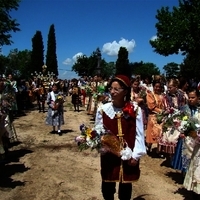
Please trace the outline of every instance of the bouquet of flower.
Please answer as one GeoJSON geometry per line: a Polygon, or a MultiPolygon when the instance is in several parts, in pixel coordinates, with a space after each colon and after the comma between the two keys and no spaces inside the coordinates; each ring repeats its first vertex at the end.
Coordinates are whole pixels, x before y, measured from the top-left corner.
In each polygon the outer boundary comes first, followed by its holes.
{"type": "Polygon", "coordinates": [[[173,108],[168,108],[163,112],[156,115],[157,119],[157,123],[162,125],[162,132],[161,130],[162,135],[159,140],[160,140],[161,144],[162,143],[168,144],[168,146],[172,145],[172,146],[176,144],[180,134],[180,130],[179,132],[178,128],[179,127],[181,118],[184,116],[183,112],[177,109],[173,108]]]}
{"type": "Polygon", "coordinates": [[[64,103],[64,99],[62,95],[58,95],[56,98],[55,102],[52,102],[54,106],[53,107],[54,110],[57,110],[61,104],[62,105],[64,103]]]}
{"type": "Polygon", "coordinates": [[[169,127],[171,127],[169,128],[174,127],[172,128],[178,130],[179,125],[180,127],[180,122],[181,120],[184,116],[185,115],[184,112],[183,112],[179,110],[174,110],[173,113],[170,114],[166,116],[166,118],[164,120],[162,130],[163,128],[163,132],[167,131],[169,127]]]}
{"type": "Polygon", "coordinates": [[[93,89],[88,85],[85,86],[86,95],[88,96],[92,95],[93,91],[93,89]]]}
{"type": "Polygon", "coordinates": [[[0,103],[1,111],[5,113],[9,113],[8,112],[12,107],[12,105],[15,101],[15,99],[13,95],[9,93],[3,93],[1,99],[0,103]]]}
{"type": "Polygon", "coordinates": [[[189,116],[186,113],[181,119],[179,125],[178,130],[186,136],[190,136],[194,138],[197,136],[197,132],[200,130],[200,126],[199,121],[197,118],[189,116]]]}
{"type": "Polygon", "coordinates": [[[173,126],[174,124],[174,119],[176,122],[177,118],[179,118],[183,115],[181,111],[172,107],[170,108],[169,108],[160,113],[157,113],[156,116],[157,123],[159,124],[163,123],[163,125],[169,127],[169,126],[173,126]]]}
{"type": "Polygon", "coordinates": [[[144,100],[145,101],[146,101],[147,89],[144,87],[140,87],[139,90],[138,96],[144,100]]]}
{"type": "Polygon", "coordinates": [[[127,142],[123,142],[123,148],[121,148],[121,144],[119,138],[115,135],[113,134],[109,131],[105,129],[103,125],[97,125],[93,128],[88,127],[84,124],[83,123],[80,127],[81,135],[75,137],[75,142],[78,144],[80,151],[85,150],[90,148],[92,150],[96,149],[99,153],[104,154],[108,152],[113,154],[119,157],[123,160],[128,160],[130,159],[132,155],[132,151],[128,146],[127,142]]]}
{"type": "Polygon", "coordinates": [[[86,149],[91,148],[91,150],[95,149],[99,150],[101,146],[101,135],[102,135],[104,131],[103,127],[97,126],[96,129],[90,127],[85,125],[86,124],[81,124],[80,127],[81,134],[75,138],[75,142],[78,144],[79,148],[81,151],[86,149]]]}

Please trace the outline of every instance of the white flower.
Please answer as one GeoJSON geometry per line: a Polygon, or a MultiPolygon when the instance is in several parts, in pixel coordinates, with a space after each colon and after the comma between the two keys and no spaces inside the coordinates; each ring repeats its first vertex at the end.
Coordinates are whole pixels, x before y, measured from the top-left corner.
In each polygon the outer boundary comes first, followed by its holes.
{"type": "Polygon", "coordinates": [[[97,133],[99,135],[105,134],[106,131],[105,130],[104,126],[101,124],[97,124],[94,128],[94,129],[97,133]]]}
{"type": "Polygon", "coordinates": [[[98,143],[90,139],[91,138],[87,136],[86,138],[86,142],[87,146],[92,147],[90,148],[95,148],[98,144],[98,143]]]}
{"type": "Polygon", "coordinates": [[[122,150],[121,151],[120,153],[122,161],[123,160],[127,160],[131,159],[132,155],[132,151],[128,146],[126,147],[122,150]]]}

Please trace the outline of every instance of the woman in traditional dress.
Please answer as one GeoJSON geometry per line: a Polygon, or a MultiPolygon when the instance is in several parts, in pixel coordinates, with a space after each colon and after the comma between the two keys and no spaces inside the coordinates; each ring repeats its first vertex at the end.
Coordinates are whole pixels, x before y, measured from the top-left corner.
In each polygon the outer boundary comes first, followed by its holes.
{"type": "Polygon", "coordinates": [[[149,111],[147,127],[146,134],[147,152],[150,153],[151,149],[153,143],[157,143],[158,142],[157,140],[161,135],[162,127],[161,125],[157,123],[156,114],[162,113],[164,109],[164,105],[163,100],[164,94],[161,92],[163,91],[162,84],[159,80],[154,80],[153,83],[153,92],[148,92],[146,98],[148,109],[149,111]]]}
{"type": "MultiPolygon", "coordinates": [[[[130,101],[130,91],[131,93],[130,81],[128,77],[123,75],[117,75],[111,82],[111,86],[109,90],[112,98],[112,102],[107,103],[98,108],[96,116],[95,125],[103,125],[106,130],[109,130],[110,134],[116,139],[116,145],[119,150],[125,151],[129,149],[129,154],[124,157],[119,152],[121,151],[113,151],[112,147],[109,148],[101,154],[101,168],[102,186],[101,188],[103,196],[105,200],[114,200],[114,194],[116,191],[116,182],[119,182],[118,196],[120,200],[130,200],[132,193],[132,183],[137,180],[138,180],[140,175],[139,164],[140,157],[146,153],[146,149],[144,141],[144,130],[143,125],[141,108],[137,106],[138,105],[130,101]]],[[[112,146],[113,142],[112,139],[108,141],[112,146]]],[[[102,140],[103,147],[105,143],[104,138],[102,140]]]]}
{"type": "MultiPolygon", "coordinates": [[[[200,198],[200,135],[195,134],[191,134],[185,138],[185,148],[183,148],[183,161],[186,161],[182,164],[187,166],[187,170],[183,185],[187,190],[192,191],[197,194],[198,194],[198,198],[196,195],[193,195],[197,197],[193,199],[197,199],[200,198]]],[[[199,92],[197,89],[193,89],[188,91],[188,98],[191,114],[193,117],[198,118],[199,121],[200,119],[200,113],[198,107],[199,96],[200,96],[199,92]]]]}
{"type": "MultiPolygon", "coordinates": [[[[169,154],[172,159],[171,163],[172,167],[173,168],[177,170],[183,170],[182,165],[182,142],[183,144],[182,134],[180,134],[180,132],[175,129],[174,129],[173,133],[169,133],[174,137],[174,141],[169,143],[162,140],[162,137],[161,140],[159,142],[159,147],[161,151],[169,154]]],[[[183,93],[179,90],[179,80],[177,79],[170,79],[167,86],[168,90],[164,98],[164,101],[166,109],[173,109],[182,110],[184,109],[187,102],[185,97],[183,93]]]]}
{"type": "Polygon", "coordinates": [[[137,102],[140,107],[141,107],[142,111],[144,127],[144,129],[146,129],[147,123],[147,114],[148,116],[146,101],[146,95],[148,91],[145,87],[140,87],[140,82],[138,78],[133,78],[131,81],[131,100],[137,102]]]}
{"type": "Polygon", "coordinates": [[[90,115],[94,115],[95,107],[95,103],[97,95],[97,81],[98,83],[97,78],[97,76],[94,76],[90,83],[90,85],[92,92],[89,97],[89,100],[87,110],[87,114],[90,115]]]}
{"type": "Polygon", "coordinates": [[[73,81],[72,91],[71,100],[74,107],[74,111],[80,112],[78,111],[80,111],[79,106],[80,108],[81,94],[81,90],[79,86],[78,88],[78,80],[76,79],[71,80],[73,81]]]}
{"type": "Polygon", "coordinates": [[[61,125],[65,124],[64,123],[64,119],[63,112],[64,112],[63,107],[63,97],[61,93],[59,92],[56,84],[53,84],[52,87],[52,91],[47,94],[47,101],[48,109],[46,121],[46,124],[52,126],[53,128],[52,132],[50,133],[56,133],[56,128],[57,126],[57,131],[60,136],[62,135],[61,130],[61,125]]]}
{"type": "Polygon", "coordinates": [[[44,114],[45,110],[45,106],[46,94],[46,90],[42,80],[40,79],[37,80],[37,81],[35,90],[36,94],[38,109],[39,112],[43,112],[44,114]]]}

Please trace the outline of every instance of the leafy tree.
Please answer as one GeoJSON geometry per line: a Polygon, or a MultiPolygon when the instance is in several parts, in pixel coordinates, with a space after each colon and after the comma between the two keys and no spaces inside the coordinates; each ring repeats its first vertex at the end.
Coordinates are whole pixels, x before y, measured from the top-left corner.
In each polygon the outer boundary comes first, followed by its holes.
{"type": "Polygon", "coordinates": [[[105,61],[101,59],[101,60],[98,64],[98,54],[100,51],[98,47],[95,52],[94,50],[91,55],[88,57],[85,55],[79,57],[76,62],[72,67],[72,71],[75,71],[78,75],[79,76],[93,76],[98,74],[99,73],[98,70],[102,71],[100,73],[104,72],[105,61]]]}
{"type": "Polygon", "coordinates": [[[174,8],[170,12],[168,7],[162,7],[157,13],[156,17],[158,21],[156,24],[157,32],[157,39],[153,41],[151,39],[150,43],[154,49],[154,51],[162,55],[167,56],[171,54],[177,54],[180,52],[184,55],[186,55],[185,61],[181,66],[181,75],[187,75],[188,78],[191,78],[195,76],[199,76],[199,65],[196,64],[199,63],[200,49],[200,42],[199,38],[200,32],[200,0],[179,0],[179,6],[174,8]]]}
{"type": "Polygon", "coordinates": [[[72,71],[76,72],[78,75],[79,76],[89,76],[89,71],[88,67],[89,59],[86,55],[83,55],[78,57],[76,62],[75,63],[72,67],[72,71]]]}
{"type": "Polygon", "coordinates": [[[30,68],[31,60],[31,51],[28,50],[18,51],[18,49],[14,49],[10,51],[10,52],[6,58],[6,62],[4,68],[4,72],[3,72],[6,76],[11,73],[17,78],[29,78],[31,73],[31,66],[30,68]]]}
{"type": "Polygon", "coordinates": [[[32,47],[31,64],[31,72],[40,72],[42,71],[42,67],[44,64],[44,49],[43,40],[42,36],[41,31],[36,31],[36,33],[32,39],[32,47]]]}
{"type": "Polygon", "coordinates": [[[132,71],[132,74],[136,75],[140,75],[142,79],[143,79],[148,76],[149,77],[153,75],[160,75],[160,71],[158,67],[153,63],[148,63],[150,62],[144,63],[142,61],[140,62],[130,63],[130,67],[132,71]]]}
{"type": "Polygon", "coordinates": [[[166,78],[170,78],[177,77],[180,75],[180,68],[178,64],[173,62],[169,63],[162,68],[165,70],[166,78]]]}
{"type": "Polygon", "coordinates": [[[30,78],[31,70],[31,53],[33,53],[29,50],[25,49],[26,50],[20,51],[18,53],[18,66],[19,74],[20,78],[24,78],[26,79],[30,78]]]}
{"type": "Polygon", "coordinates": [[[199,19],[200,13],[200,0],[179,0],[179,7],[173,7],[172,11],[169,10],[169,7],[162,7],[157,13],[156,17],[158,21],[156,24],[157,32],[157,39],[149,41],[156,52],[162,55],[167,56],[171,54],[177,54],[181,51],[184,55],[188,53],[195,56],[199,57],[200,47],[200,42],[199,38],[200,32],[200,17],[199,19]]]}
{"type": "Polygon", "coordinates": [[[6,69],[8,65],[9,60],[7,56],[1,55],[0,56],[0,74],[6,74],[6,69]]]}
{"type": "Polygon", "coordinates": [[[20,0],[0,0],[0,36],[0,46],[7,45],[9,45],[13,43],[11,39],[12,37],[10,33],[11,32],[13,31],[14,32],[20,31],[19,27],[19,23],[17,23],[16,19],[12,19],[11,15],[10,17],[10,13],[12,10],[16,10],[18,9],[20,0]]]}
{"type": "Polygon", "coordinates": [[[195,78],[199,80],[200,80],[200,67],[199,69],[200,63],[200,59],[197,60],[196,57],[190,54],[187,54],[183,62],[180,66],[180,74],[184,77],[191,78],[195,78]]]}
{"type": "Polygon", "coordinates": [[[57,77],[58,73],[58,67],[57,60],[56,49],[56,45],[55,28],[53,23],[50,27],[48,37],[47,47],[47,51],[46,60],[47,70],[54,73],[57,77]]]}
{"type": "Polygon", "coordinates": [[[112,76],[116,73],[116,67],[114,62],[110,62],[108,63],[103,59],[101,63],[102,67],[102,69],[101,73],[103,78],[108,78],[112,76]]]}
{"type": "Polygon", "coordinates": [[[18,54],[18,50],[17,48],[12,50],[11,50],[8,55],[7,57],[8,59],[8,63],[6,67],[5,74],[6,76],[11,73],[16,77],[17,76],[19,76],[19,72],[18,68],[19,64],[18,54]]]}
{"type": "Polygon", "coordinates": [[[129,77],[131,77],[131,70],[129,65],[128,52],[126,48],[124,47],[120,47],[119,51],[118,52],[118,58],[116,62],[116,74],[123,74],[129,77]]]}

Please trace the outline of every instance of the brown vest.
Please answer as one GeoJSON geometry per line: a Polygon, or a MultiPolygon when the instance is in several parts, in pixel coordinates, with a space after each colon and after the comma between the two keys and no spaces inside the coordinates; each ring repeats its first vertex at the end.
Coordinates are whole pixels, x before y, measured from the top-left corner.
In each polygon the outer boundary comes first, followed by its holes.
{"type": "MultiPolygon", "coordinates": [[[[111,153],[101,154],[101,173],[102,179],[103,181],[112,182],[123,182],[125,183],[132,182],[139,179],[140,174],[139,163],[139,161],[137,166],[129,166],[128,161],[124,161],[119,157],[111,153]]],[[[124,141],[128,144],[129,148],[133,149],[135,145],[136,127],[136,118],[134,118],[130,117],[126,118],[122,116],[120,119],[121,121],[121,125],[123,136],[124,141]]],[[[117,136],[119,134],[118,127],[118,123],[117,118],[111,119],[103,112],[103,125],[104,123],[106,129],[110,131],[111,131],[111,133],[117,136]]]]}

